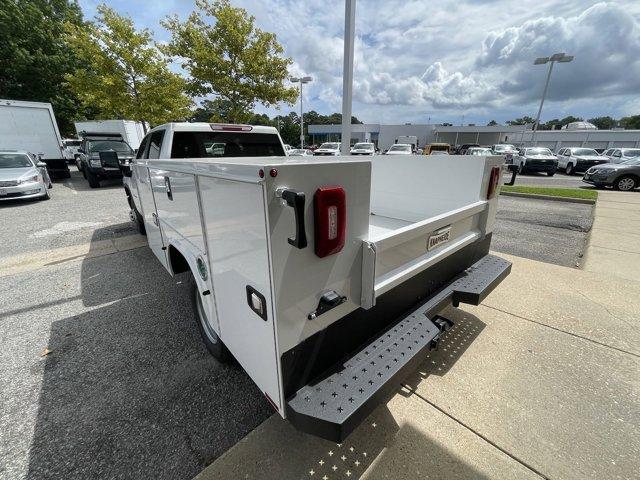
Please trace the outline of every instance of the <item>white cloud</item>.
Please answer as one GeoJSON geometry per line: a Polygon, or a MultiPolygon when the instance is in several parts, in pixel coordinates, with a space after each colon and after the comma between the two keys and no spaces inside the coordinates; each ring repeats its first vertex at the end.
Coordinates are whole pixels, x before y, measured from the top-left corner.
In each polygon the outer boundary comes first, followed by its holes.
{"type": "MultiPolygon", "coordinates": [[[[366,120],[394,122],[459,119],[464,113],[469,121],[504,120],[525,114],[534,115],[546,72],[545,67],[531,65],[534,58],[562,51],[575,56],[575,62],[555,67],[544,116],[558,116],[565,112],[584,116],[628,114],[632,102],[640,88],[640,2],[636,0],[597,3],[597,0],[511,0],[507,1],[455,0],[368,0],[357,4],[353,113],[366,120]]],[[[344,0],[326,0],[322,2],[304,2],[289,0],[231,0],[255,16],[258,27],[274,32],[294,62],[290,73],[311,75],[315,80],[305,87],[305,108],[329,113],[340,109],[342,88],[344,0]]],[[[166,36],[158,25],[153,26],[148,7],[137,16],[134,7],[142,0],[112,0],[133,14],[134,19],[140,18],[161,37],[166,36]]],[[[163,5],[184,16],[193,8],[193,3],[174,0],[162,0],[163,5]]],[[[84,5],[97,0],[80,0],[84,5]]]]}

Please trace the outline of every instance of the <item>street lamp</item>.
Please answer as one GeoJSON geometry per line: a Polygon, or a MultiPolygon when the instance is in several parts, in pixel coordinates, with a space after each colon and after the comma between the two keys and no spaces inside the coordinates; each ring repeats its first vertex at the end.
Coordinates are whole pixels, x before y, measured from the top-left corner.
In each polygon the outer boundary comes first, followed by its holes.
{"type": "Polygon", "coordinates": [[[299,83],[300,93],[300,148],[304,148],[304,136],[303,123],[304,125],[303,118],[303,96],[302,85],[308,83],[312,81],[312,77],[308,76],[302,77],[291,77],[290,81],[294,83],[299,83]]]}
{"type": "Polygon", "coordinates": [[[541,101],[534,124],[532,138],[532,144],[535,145],[535,139],[539,123],[541,113],[548,88],[553,67],[555,62],[566,63],[571,62],[574,58],[573,56],[569,56],[564,53],[556,53],[549,57],[540,57],[534,60],[534,65],[540,65],[549,63],[549,68],[541,101]]]}

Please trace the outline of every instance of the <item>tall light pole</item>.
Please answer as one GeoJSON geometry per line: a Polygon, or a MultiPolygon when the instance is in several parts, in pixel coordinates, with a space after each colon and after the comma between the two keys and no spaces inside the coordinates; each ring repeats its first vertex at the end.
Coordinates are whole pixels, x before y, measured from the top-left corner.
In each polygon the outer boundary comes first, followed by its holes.
{"type": "Polygon", "coordinates": [[[300,95],[300,148],[304,148],[304,133],[303,110],[303,94],[302,85],[308,83],[312,81],[312,77],[308,76],[302,77],[291,77],[290,81],[294,83],[299,83],[300,95]]]}
{"type": "Polygon", "coordinates": [[[345,22],[344,45],[343,82],[342,114],[341,137],[341,153],[348,156],[350,152],[351,130],[352,102],[353,75],[354,53],[354,40],[355,22],[356,0],[345,0],[345,22]]]}
{"type": "Polygon", "coordinates": [[[553,68],[555,62],[566,63],[571,62],[574,58],[573,56],[569,56],[564,53],[556,53],[549,57],[539,57],[534,61],[534,65],[539,65],[549,63],[549,68],[541,101],[533,127],[532,144],[535,145],[535,139],[539,124],[541,113],[546,95],[547,93],[551,75],[553,68]]]}

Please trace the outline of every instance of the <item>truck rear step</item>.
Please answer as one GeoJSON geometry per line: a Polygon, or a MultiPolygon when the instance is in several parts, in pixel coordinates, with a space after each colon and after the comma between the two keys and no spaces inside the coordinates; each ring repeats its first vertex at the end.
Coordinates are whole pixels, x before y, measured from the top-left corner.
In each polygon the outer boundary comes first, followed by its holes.
{"type": "Polygon", "coordinates": [[[498,257],[487,255],[469,268],[419,307],[404,317],[342,364],[299,390],[287,401],[287,417],[299,429],[339,443],[349,435],[364,418],[371,412],[390,390],[394,388],[424,360],[426,352],[436,346],[441,331],[449,328],[450,324],[435,315],[447,305],[462,303],[479,304],[510,271],[512,264],[498,257]]]}

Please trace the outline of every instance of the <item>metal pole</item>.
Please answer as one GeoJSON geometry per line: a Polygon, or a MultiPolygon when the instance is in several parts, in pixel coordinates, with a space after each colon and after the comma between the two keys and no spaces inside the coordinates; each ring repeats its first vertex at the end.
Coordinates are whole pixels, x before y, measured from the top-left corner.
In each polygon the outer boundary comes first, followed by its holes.
{"type": "Polygon", "coordinates": [[[534,126],[531,143],[532,143],[532,146],[535,146],[535,139],[539,123],[541,113],[548,88],[553,67],[555,61],[550,61],[550,65],[547,76],[540,105],[537,114],[535,121],[534,126]]]}
{"type": "Polygon", "coordinates": [[[300,106],[301,110],[300,121],[301,128],[300,133],[300,148],[302,149],[304,148],[304,144],[303,115],[303,94],[302,87],[303,83],[301,79],[300,84],[300,106]]]}
{"type": "Polygon", "coordinates": [[[342,118],[341,143],[341,154],[348,155],[350,151],[351,129],[353,74],[354,52],[354,41],[355,19],[356,0],[345,0],[345,22],[344,45],[343,85],[342,118]]]}

